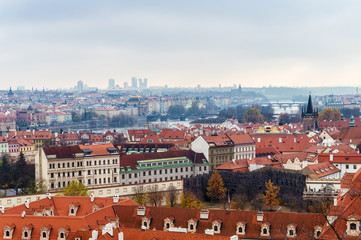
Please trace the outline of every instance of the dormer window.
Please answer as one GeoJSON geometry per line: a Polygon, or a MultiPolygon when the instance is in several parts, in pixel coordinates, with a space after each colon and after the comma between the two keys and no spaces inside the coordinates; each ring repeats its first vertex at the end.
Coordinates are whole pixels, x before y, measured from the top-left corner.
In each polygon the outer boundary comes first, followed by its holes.
{"type": "Polygon", "coordinates": [[[3,239],[11,239],[13,238],[13,234],[15,227],[15,225],[13,224],[9,224],[5,226],[4,229],[3,239]]]}
{"type": "Polygon", "coordinates": [[[59,228],[58,233],[58,240],[61,240],[66,239],[66,233],[70,231],[70,230],[69,226],[67,226],[59,228]]]}
{"type": "Polygon", "coordinates": [[[244,221],[241,221],[237,223],[236,230],[236,234],[243,235],[245,234],[246,224],[248,222],[244,221]]]}
{"type": "Polygon", "coordinates": [[[220,234],[221,232],[221,228],[223,221],[219,219],[218,219],[212,222],[212,228],[215,234],[220,234]]]}
{"type": "Polygon", "coordinates": [[[151,218],[149,215],[142,218],[142,229],[149,229],[150,227],[151,222],[151,218]]]}
{"type": "Polygon", "coordinates": [[[192,233],[196,232],[196,231],[198,220],[197,218],[193,218],[189,220],[188,221],[188,232],[192,233]]]}
{"type": "Polygon", "coordinates": [[[360,224],[361,216],[355,213],[354,213],[348,217],[347,222],[347,227],[346,231],[347,235],[352,236],[359,236],[361,233],[360,228],[360,224]]]}
{"type": "Polygon", "coordinates": [[[164,231],[168,231],[170,229],[168,228],[174,227],[174,217],[172,216],[168,217],[164,220],[164,231]]]}
{"type": "Polygon", "coordinates": [[[33,229],[33,225],[31,224],[27,224],[29,225],[24,226],[22,230],[22,238],[25,239],[31,239],[31,234],[33,229]]]}
{"type": "Polygon", "coordinates": [[[287,237],[289,238],[293,238],[297,237],[296,233],[296,229],[297,225],[295,224],[289,224],[287,227],[287,237]]]}
{"type": "Polygon", "coordinates": [[[270,223],[268,222],[266,222],[262,224],[261,229],[261,234],[262,238],[263,236],[267,236],[267,238],[270,234],[270,223]]]}
{"type": "Polygon", "coordinates": [[[43,226],[40,230],[41,235],[39,236],[41,237],[40,240],[48,240],[50,236],[50,232],[52,228],[52,226],[48,224],[48,225],[43,226]]]}
{"type": "Polygon", "coordinates": [[[80,204],[77,202],[75,203],[71,203],[69,206],[69,216],[76,216],[77,212],[77,211],[79,208],[80,204]]]}

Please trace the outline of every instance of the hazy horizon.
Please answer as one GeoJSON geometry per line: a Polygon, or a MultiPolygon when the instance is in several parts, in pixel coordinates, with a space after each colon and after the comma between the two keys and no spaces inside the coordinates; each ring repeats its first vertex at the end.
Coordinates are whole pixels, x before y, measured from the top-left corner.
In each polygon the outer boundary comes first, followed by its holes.
{"type": "Polygon", "coordinates": [[[198,83],[203,87],[231,86],[239,83],[243,87],[284,86],[293,87],[348,86],[352,87],[357,86],[361,75],[361,52],[360,43],[361,34],[358,30],[361,22],[360,1],[285,1],[182,1],[75,1],[50,2],[46,1],[17,1],[5,0],[0,2],[0,78],[2,89],[19,86],[53,89],[74,87],[79,80],[93,87],[106,88],[109,77],[122,87],[124,81],[130,82],[131,77],[148,78],[148,86],[195,87],[198,83]]]}

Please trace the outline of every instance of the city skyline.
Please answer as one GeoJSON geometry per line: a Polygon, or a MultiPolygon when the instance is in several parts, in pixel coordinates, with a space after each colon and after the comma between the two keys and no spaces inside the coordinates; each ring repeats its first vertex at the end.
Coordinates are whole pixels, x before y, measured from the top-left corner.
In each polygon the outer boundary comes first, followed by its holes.
{"type": "Polygon", "coordinates": [[[43,1],[21,2],[1,1],[0,6],[1,30],[4,34],[0,37],[0,80],[4,90],[16,86],[23,86],[28,89],[46,87],[52,89],[74,86],[78,80],[92,86],[103,89],[107,87],[110,77],[121,87],[126,80],[129,84],[132,76],[144,76],[150,80],[152,86],[193,87],[200,83],[201,87],[231,86],[235,83],[243,87],[284,86],[298,87],[313,86],[356,86],[361,76],[358,66],[361,61],[361,51],[358,47],[361,35],[355,30],[361,21],[361,17],[358,13],[361,3],[357,1],[340,2],[336,1],[307,1],[299,2],[277,1],[226,1],[221,3],[213,1],[199,1],[195,3],[190,1],[175,2],[157,1],[150,3],[146,1],[126,2],[111,1],[106,4],[102,3],[79,1],[75,3],[68,1],[53,3],[43,1]]]}

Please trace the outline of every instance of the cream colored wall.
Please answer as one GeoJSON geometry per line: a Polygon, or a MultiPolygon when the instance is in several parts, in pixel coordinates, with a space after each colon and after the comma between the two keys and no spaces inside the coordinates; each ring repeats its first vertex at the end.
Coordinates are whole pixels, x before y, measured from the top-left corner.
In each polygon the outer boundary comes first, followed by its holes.
{"type": "MultiPolygon", "coordinates": [[[[174,180],[172,181],[166,181],[160,182],[139,184],[125,185],[120,185],[108,187],[94,188],[89,188],[89,194],[93,193],[95,197],[110,197],[115,195],[119,195],[121,199],[122,198],[131,198],[135,193],[135,188],[139,186],[143,186],[143,188],[147,190],[153,185],[157,185],[160,191],[167,191],[167,188],[172,185],[179,191],[183,191],[183,180],[174,180]]],[[[7,208],[19,205],[24,204],[27,199],[31,202],[48,197],[44,194],[31,194],[29,195],[22,195],[7,197],[0,197],[0,206],[7,208]]],[[[50,193],[51,196],[55,196],[58,194],[58,190],[50,193]]]]}

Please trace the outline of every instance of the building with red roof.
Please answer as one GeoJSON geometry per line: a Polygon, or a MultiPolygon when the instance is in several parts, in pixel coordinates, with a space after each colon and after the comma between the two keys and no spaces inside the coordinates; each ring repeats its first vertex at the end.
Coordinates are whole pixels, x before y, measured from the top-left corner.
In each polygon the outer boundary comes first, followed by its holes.
{"type": "Polygon", "coordinates": [[[88,187],[103,186],[119,184],[119,153],[116,147],[111,143],[106,144],[90,145],[59,146],[51,147],[43,147],[35,157],[35,169],[36,181],[42,181],[51,190],[56,190],[66,186],[71,181],[77,181],[81,182],[88,187]]]}

